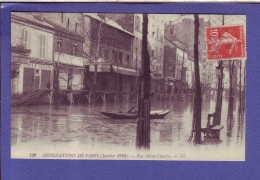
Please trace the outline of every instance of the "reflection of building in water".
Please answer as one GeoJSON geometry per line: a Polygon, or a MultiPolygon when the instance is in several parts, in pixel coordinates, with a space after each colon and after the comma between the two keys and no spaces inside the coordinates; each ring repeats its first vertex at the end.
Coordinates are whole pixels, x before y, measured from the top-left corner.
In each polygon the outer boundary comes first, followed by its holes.
{"type": "Polygon", "coordinates": [[[11,117],[12,121],[11,122],[11,144],[17,144],[21,143],[22,131],[22,116],[24,115],[20,114],[16,114],[18,115],[12,114],[11,117]],[[16,118],[15,119],[15,120],[12,119],[16,118]]]}
{"type": "Polygon", "coordinates": [[[28,141],[36,138],[38,134],[37,131],[38,133],[38,117],[34,116],[33,116],[29,119],[32,121],[28,121],[28,117],[29,116],[25,115],[23,116],[22,117],[22,122],[21,127],[22,125],[22,130],[21,134],[22,132],[21,142],[26,142],[28,141]]]}
{"type": "Polygon", "coordinates": [[[163,123],[160,129],[160,133],[159,140],[161,142],[173,142],[173,125],[170,123],[163,123]]]}
{"type": "Polygon", "coordinates": [[[210,96],[204,96],[202,103],[202,109],[207,112],[210,112],[211,105],[210,101],[211,102],[210,96]]]}

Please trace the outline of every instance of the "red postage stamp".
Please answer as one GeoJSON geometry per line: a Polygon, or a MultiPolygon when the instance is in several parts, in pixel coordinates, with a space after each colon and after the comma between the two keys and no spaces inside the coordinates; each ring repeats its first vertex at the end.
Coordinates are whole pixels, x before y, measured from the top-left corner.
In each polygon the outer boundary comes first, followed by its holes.
{"type": "Polygon", "coordinates": [[[242,59],[246,58],[246,53],[244,31],[243,26],[228,26],[224,27],[214,27],[206,28],[206,32],[207,52],[207,59],[209,60],[213,60],[234,59],[242,59]]]}

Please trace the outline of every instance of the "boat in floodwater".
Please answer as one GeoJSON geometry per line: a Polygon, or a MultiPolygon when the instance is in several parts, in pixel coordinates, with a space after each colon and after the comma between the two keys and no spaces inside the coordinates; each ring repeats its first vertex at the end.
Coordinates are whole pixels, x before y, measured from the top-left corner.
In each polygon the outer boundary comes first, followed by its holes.
{"type": "MultiPolygon", "coordinates": [[[[137,117],[137,112],[108,112],[102,111],[101,113],[106,116],[114,119],[136,119],[137,117]]],[[[172,110],[153,110],[155,111],[150,111],[150,119],[158,119],[163,118],[172,110]]]]}

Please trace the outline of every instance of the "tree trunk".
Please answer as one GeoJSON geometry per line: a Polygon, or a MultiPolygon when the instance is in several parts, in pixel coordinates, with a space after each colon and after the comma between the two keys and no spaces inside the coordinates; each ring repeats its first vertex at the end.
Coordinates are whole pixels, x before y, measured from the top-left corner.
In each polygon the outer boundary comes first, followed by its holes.
{"type": "Polygon", "coordinates": [[[183,52],[183,57],[181,71],[181,83],[180,90],[180,94],[183,94],[183,86],[184,82],[183,84],[183,79],[184,65],[184,49],[183,52]]]}
{"type": "Polygon", "coordinates": [[[149,149],[150,147],[150,80],[150,58],[148,52],[147,44],[148,28],[148,14],[143,14],[143,28],[142,49],[142,73],[141,71],[139,86],[140,84],[139,92],[140,93],[138,93],[140,97],[138,103],[138,114],[137,135],[137,148],[149,149]]]}
{"type": "Polygon", "coordinates": [[[97,68],[98,64],[96,62],[94,65],[94,74],[93,81],[92,94],[92,98],[91,98],[94,104],[96,103],[96,98],[97,84],[97,68]]]}
{"type": "Polygon", "coordinates": [[[233,95],[233,82],[234,66],[234,60],[230,61],[229,62],[229,96],[228,111],[228,119],[233,119],[233,98],[234,100],[233,95]]]}
{"type": "Polygon", "coordinates": [[[242,87],[241,89],[242,85],[241,83],[242,83],[241,79],[242,81],[242,74],[241,76],[242,66],[242,61],[239,61],[239,75],[240,73],[239,78],[240,76],[239,81],[239,101],[241,104],[242,96],[242,87]]]}
{"type": "Polygon", "coordinates": [[[54,88],[54,101],[55,109],[58,109],[59,107],[59,66],[57,62],[54,67],[54,84],[53,82],[54,88]]]}
{"type": "Polygon", "coordinates": [[[245,113],[245,110],[246,106],[245,108],[246,104],[246,60],[244,63],[244,81],[243,85],[244,83],[243,90],[243,97],[242,95],[243,102],[243,106],[241,107],[243,107],[242,111],[243,109],[243,113],[245,113]]]}
{"type": "Polygon", "coordinates": [[[119,69],[118,64],[118,58],[117,60],[117,67],[116,80],[116,103],[119,103],[120,93],[119,82],[119,78],[118,67],[119,69]]]}
{"type": "Polygon", "coordinates": [[[98,37],[97,46],[96,53],[94,61],[95,61],[94,64],[94,76],[92,94],[93,103],[95,104],[96,103],[96,99],[97,83],[97,77],[98,61],[100,48],[100,44],[101,36],[102,26],[103,22],[100,22],[98,32],[98,37]]]}
{"type": "Polygon", "coordinates": [[[200,75],[199,70],[198,47],[199,26],[199,15],[197,14],[194,15],[195,20],[195,24],[194,43],[194,61],[195,79],[195,89],[194,108],[193,117],[195,124],[195,144],[199,144],[201,141],[201,113],[202,103],[201,92],[200,75]]]}

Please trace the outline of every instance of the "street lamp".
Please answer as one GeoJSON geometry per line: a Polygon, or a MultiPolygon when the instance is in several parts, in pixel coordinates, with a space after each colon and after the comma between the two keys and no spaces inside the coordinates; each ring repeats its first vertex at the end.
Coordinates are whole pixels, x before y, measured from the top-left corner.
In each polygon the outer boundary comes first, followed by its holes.
{"type": "Polygon", "coordinates": [[[216,66],[216,70],[218,78],[220,78],[222,75],[223,70],[224,66],[223,68],[222,63],[219,63],[217,67],[216,66]]]}

